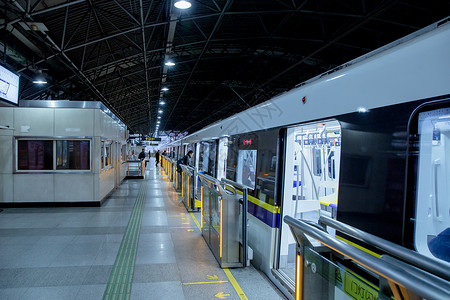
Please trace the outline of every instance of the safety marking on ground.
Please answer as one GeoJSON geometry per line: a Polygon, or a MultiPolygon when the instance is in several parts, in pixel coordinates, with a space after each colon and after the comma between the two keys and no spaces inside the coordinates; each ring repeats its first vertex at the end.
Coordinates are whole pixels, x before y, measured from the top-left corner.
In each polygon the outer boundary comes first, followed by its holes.
{"type": "Polygon", "coordinates": [[[226,283],[229,281],[225,280],[223,281],[212,281],[198,282],[182,283],[182,285],[191,285],[208,284],[222,283],[226,283]]]}
{"type": "Polygon", "coordinates": [[[214,279],[218,279],[218,276],[216,275],[206,275],[208,279],[213,280],[214,279]]]}
{"type": "Polygon", "coordinates": [[[224,294],[223,292],[219,292],[221,293],[218,293],[214,295],[215,297],[223,299],[228,297],[231,295],[229,294],[224,294]]]}
{"type": "Polygon", "coordinates": [[[172,229],[172,228],[175,229],[195,229],[195,227],[183,226],[185,227],[181,226],[179,227],[168,227],[172,229]]]}
{"type": "Polygon", "coordinates": [[[192,212],[189,212],[189,213],[194,221],[199,230],[201,230],[201,229],[200,225],[198,221],[192,212]]]}
{"type": "MultiPolygon", "coordinates": [[[[228,268],[224,268],[223,270],[231,283],[233,286],[236,292],[240,298],[242,300],[246,300],[248,299],[243,291],[232,274],[231,273],[228,268]]],[[[200,225],[196,218],[193,214],[192,212],[189,212],[195,223],[200,231],[201,231],[200,225]]]]}
{"type": "Polygon", "coordinates": [[[227,276],[241,300],[248,300],[248,299],[245,294],[228,268],[223,268],[223,270],[227,276]]]}
{"type": "Polygon", "coordinates": [[[127,300],[130,299],[132,282],[137,251],[139,241],[140,231],[144,209],[145,197],[145,193],[147,184],[144,181],[141,186],[135,203],[127,226],[112,270],[108,282],[106,289],[103,296],[103,300],[123,299],[127,300]]]}

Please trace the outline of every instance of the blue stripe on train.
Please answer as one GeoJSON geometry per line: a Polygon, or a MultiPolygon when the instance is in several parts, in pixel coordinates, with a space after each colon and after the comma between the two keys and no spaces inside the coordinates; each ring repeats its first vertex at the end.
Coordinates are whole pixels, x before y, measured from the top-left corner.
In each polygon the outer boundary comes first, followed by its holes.
{"type": "Polygon", "coordinates": [[[257,205],[250,201],[248,201],[248,212],[269,226],[273,228],[279,228],[279,222],[280,214],[278,213],[273,213],[257,205]]]}

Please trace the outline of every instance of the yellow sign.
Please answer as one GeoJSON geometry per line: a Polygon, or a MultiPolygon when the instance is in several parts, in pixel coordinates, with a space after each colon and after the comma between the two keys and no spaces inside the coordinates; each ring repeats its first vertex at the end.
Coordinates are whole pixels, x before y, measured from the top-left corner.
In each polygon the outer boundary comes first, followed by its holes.
{"type": "Polygon", "coordinates": [[[344,278],[344,289],[345,293],[357,300],[378,300],[378,292],[367,284],[347,273],[345,273],[344,278]]]}
{"type": "Polygon", "coordinates": [[[223,299],[230,296],[230,294],[225,294],[222,292],[215,294],[215,297],[223,299]]]}

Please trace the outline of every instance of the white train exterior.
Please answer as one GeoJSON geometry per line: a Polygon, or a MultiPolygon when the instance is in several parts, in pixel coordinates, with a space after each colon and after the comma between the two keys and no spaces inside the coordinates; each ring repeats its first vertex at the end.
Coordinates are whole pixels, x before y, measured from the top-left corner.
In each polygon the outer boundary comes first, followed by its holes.
{"type": "Polygon", "coordinates": [[[450,193],[447,189],[445,179],[450,168],[447,164],[449,154],[445,154],[446,144],[450,145],[450,130],[448,124],[450,109],[450,23],[448,18],[301,84],[297,87],[266,102],[208,126],[162,148],[176,151],[180,157],[190,149],[195,149],[195,165],[201,172],[201,143],[216,144],[214,175],[217,179],[242,177],[242,166],[229,166],[231,148],[235,147],[235,162],[239,161],[242,151],[257,151],[258,158],[254,168],[259,169],[262,164],[276,164],[266,168],[274,174],[268,179],[254,170],[253,178],[248,177],[254,191],[249,208],[248,240],[254,254],[253,263],[287,294],[292,288],[293,280],[289,273],[293,241],[288,228],[282,224],[282,217],[288,215],[314,218],[313,210],[322,209],[322,213],[329,213],[344,222],[430,256],[449,261],[428,244],[429,237],[437,236],[450,226],[450,193]],[[263,184],[273,180],[270,195],[263,193],[263,184]],[[272,152],[263,150],[271,147],[275,150],[273,157],[266,157],[272,152]]]}

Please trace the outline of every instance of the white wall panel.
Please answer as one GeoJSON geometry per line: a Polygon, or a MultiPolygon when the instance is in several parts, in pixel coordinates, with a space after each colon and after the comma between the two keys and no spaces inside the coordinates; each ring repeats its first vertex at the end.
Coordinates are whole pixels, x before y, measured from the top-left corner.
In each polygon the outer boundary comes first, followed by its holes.
{"type": "MultiPolygon", "coordinates": [[[[0,110],[0,126],[9,126],[9,128],[13,128],[14,126],[14,120],[13,116],[14,112],[12,107],[1,107],[0,110]]],[[[13,134],[13,130],[7,129],[0,129],[0,135],[11,135],[13,134]]]]}
{"type": "Polygon", "coordinates": [[[115,187],[114,176],[114,171],[116,171],[112,168],[107,170],[100,173],[99,188],[99,193],[100,199],[102,199],[112,191],[115,187]]]}
{"type": "Polygon", "coordinates": [[[94,109],[74,109],[72,108],[68,109],[60,108],[55,110],[55,136],[94,136],[94,109]]]}
{"type": "Polygon", "coordinates": [[[55,174],[55,202],[72,202],[95,201],[99,201],[100,199],[94,197],[94,179],[93,181],[94,174],[55,174]]]}
{"type": "Polygon", "coordinates": [[[15,108],[14,111],[14,135],[19,136],[54,136],[54,109],[48,108],[15,108]]]}
{"type": "Polygon", "coordinates": [[[13,190],[14,186],[13,181],[13,175],[11,174],[0,174],[0,202],[13,202],[13,190]]]}
{"type": "Polygon", "coordinates": [[[12,174],[13,170],[13,137],[11,136],[0,136],[0,174],[12,174]]]}
{"type": "Polygon", "coordinates": [[[54,202],[54,174],[14,174],[14,202],[54,202]]]}

